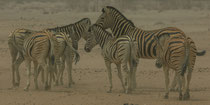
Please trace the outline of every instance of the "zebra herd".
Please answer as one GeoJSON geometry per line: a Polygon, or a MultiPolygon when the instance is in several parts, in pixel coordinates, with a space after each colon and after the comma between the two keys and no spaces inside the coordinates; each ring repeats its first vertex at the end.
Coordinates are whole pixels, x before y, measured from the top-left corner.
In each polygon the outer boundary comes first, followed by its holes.
{"type": "Polygon", "coordinates": [[[136,72],[139,60],[139,58],[150,59],[156,59],[156,67],[161,68],[162,66],[165,76],[165,94],[164,98],[168,99],[169,91],[169,68],[175,70],[175,73],[171,88],[173,90],[178,82],[179,96],[179,100],[186,100],[190,98],[189,88],[191,77],[195,62],[197,56],[203,56],[206,51],[197,52],[195,44],[191,38],[185,35],[185,33],[179,29],[174,27],[169,27],[156,30],[146,31],[136,27],[132,21],[127,19],[122,13],[115,8],[110,6],[107,6],[102,9],[102,13],[99,17],[95,24],[91,24],[90,18],[84,18],[74,24],[58,27],[45,29],[41,31],[35,31],[27,29],[17,29],[9,35],[8,43],[10,52],[12,59],[12,83],[14,87],[19,86],[20,82],[19,67],[22,62],[25,61],[27,70],[27,83],[24,90],[28,91],[30,85],[31,63],[32,61],[34,65],[34,80],[35,88],[38,89],[37,78],[41,72],[41,79],[44,84],[46,90],[51,89],[51,82],[54,81],[56,85],[63,84],[63,72],[65,68],[65,62],[67,66],[68,80],[68,86],[71,87],[74,83],[72,75],[72,64],[74,60],[76,65],[80,58],[78,51],[78,41],[82,38],[86,40],[84,48],[85,52],[90,52],[98,43],[101,48],[102,54],[104,59],[109,79],[110,87],[108,92],[112,92],[112,80],[111,63],[116,64],[120,80],[125,93],[132,92],[136,87],[136,72]],[[185,75],[186,73],[187,83],[185,87],[185,75]],[[107,29],[111,29],[112,33],[105,30],[107,29]],[[122,66],[123,71],[120,70],[122,66]],[[184,90],[184,96],[182,94],[184,90]]]}

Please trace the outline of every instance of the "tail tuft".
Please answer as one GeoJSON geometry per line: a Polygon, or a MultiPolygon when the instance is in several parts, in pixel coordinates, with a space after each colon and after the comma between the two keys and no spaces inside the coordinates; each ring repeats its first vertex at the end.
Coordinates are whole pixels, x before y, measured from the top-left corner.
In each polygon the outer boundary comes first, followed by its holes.
{"type": "Polygon", "coordinates": [[[200,52],[196,52],[197,57],[198,56],[202,56],[205,55],[206,51],[207,50],[204,50],[200,52]]]}
{"type": "Polygon", "coordinates": [[[162,66],[162,64],[157,62],[156,61],[155,65],[157,68],[161,68],[162,66]]]}
{"type": "Polygon", "coordinates": [[[188,65],[184,64],[181,72],[181,76],[184,76],[185,72],[186,72],[187,66],[188,65]]]}
{"type": "Polygon", "coordinates": [[[50,58],[51,64],[54,65],[55,63],[55,56],[53,54],[50,58]]]}

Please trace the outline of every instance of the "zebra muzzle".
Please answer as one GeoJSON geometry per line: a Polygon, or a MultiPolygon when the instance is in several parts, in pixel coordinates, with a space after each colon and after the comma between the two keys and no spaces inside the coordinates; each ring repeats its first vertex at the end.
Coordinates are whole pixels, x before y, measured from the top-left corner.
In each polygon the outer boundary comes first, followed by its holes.
{"type": "Polygon", "coordinates": [[[86,52],[90,52],[92,50],[90,48],[86,47],[84,49],[86,52]]]}

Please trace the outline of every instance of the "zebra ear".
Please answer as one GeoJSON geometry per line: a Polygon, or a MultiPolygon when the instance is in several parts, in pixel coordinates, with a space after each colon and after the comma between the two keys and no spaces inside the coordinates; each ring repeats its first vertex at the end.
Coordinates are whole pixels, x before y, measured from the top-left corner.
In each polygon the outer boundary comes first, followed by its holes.
{"type": "Polygon", "coordinates": [[[102,10],[102,12],[108,14],[109,13],[109,9],[106,7],[105,6],[102,10]]]}
{"type": "Polygon", "coordinates": [[[154,36],[154,39],[157,41],[159,41],[157,36],[154,36]]]}

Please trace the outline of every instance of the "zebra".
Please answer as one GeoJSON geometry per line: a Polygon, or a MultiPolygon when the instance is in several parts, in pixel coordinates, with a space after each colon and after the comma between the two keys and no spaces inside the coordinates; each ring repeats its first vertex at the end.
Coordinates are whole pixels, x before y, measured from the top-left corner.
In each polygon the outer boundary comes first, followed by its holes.
{"type": "MultiPolygon", "coordinates": [[[[154,30],[144,30],[136,27],[132,21],[128,19],[119,11],[115,8],[111,6],[107,6],[102,9],[102,14],[101,14],[96,22],[96,23],[105,29],[106,29],[110,28],[114,36],[118,38],[119,37],[122,35],[127,35],[131,36],[133,40],[137,42],[138,44],[137,54],[138,58],[151,59],[155,59],[157,58],[156,49],[157,44],[154,38],[154,36],[161,36],[167,34],[171,37],[185,36],[184,32],[181,30],[175,27],[168,27],[160,29],[154,30]]],[[[136,76],[135,78],[136,67],[133,68],[135,68],[133,71],[134,76],[133,80],[136,84],[136,76]]],[[[137,85],[132,86],[135,88],[136,86],[137,85]]],[[[206,51],[201,51],[204,52],[206,51]]]]}
{"type": "MultiPolygon", "coordinates": [[[[196,59],[196,56],[201,56],[205,55],[205,52],[197,52],[196,45],[195,47],[195,42],[189,37],[186,38],[189,44],[190,44],[190,48],[189,52],[190,50],[189,57],[188,68],[188,72],[193,71],[196,59]]],[[[176,73],[172,82],[172,84],[170,90],[173,91],[177,90],[179,89],[175,89],[177,85],[177,73],[176,73]]],[[[186,97],[185,95],[184,99],[188,99],[190,98],[189,89],[189,84],[187,84],[186,90],[187,92],[186,97]]],[[[156,67],[161,68],[162,66],[162,64],[159,60],[158,58],[156,62],[156,67]]],[[[188,74],[187,78],[190,82],[191,76],[192,75],[189,75],[188,74]]]]}
{"type": "Polygon", "coordinates": [[[19,86],[20,82],[20,80],[19,67],[24,60],[23,54],[22,50],[23,52],[23,47],[24,39],[25,39],[35,33],[36,31],[28,29],[17,29],[13,31],[8,37],[8,44],[10,53],[12,60],[12,66],[11,64],[12,72],[12,81],[13,87],[19,86]],[[16,77],[15,79],[15,75],[16,73],[16,77]],[[16,79],[17,77],[17,81],[16,79]]]}
{"type": "MultiPolygon", "coordinates": [[[[169,90],[169,86],[168,88],[169,82],[169,73],[168,73],[170,68],[174,70],[175,70],[175,74],[179,84],[179,100],[187,100],[190,98],[189,87],[195,62],[196,58],[196,54],[197,50],[196,49],[195,44],[191,38],[189,37],[174,37],[170,38],[168,34],[160,36],[155,36],[155,40],[157,41],[157,60],[156,65],[159,67],[163,65],[163,68],[165,76],[166,92],[164,97],[167,99],[168,98],[169,90]],[[186,71],[186,69],[188,69],[187,76],[187,84],[185,88],[185,80],[184,75],[186,71]],[[185,91],[184,96],[182,96],[182,86],[184,91],[185,91]]],[[[202,53],[198,53],[202,55],[204,54],[202,53]]],[[[174,79],[174,80],[176,83],[176,79],[174,79]]]]}
{"type": "MultiPolygon", "coordinates": [[[[75,65],[78,62],[80,57],[76,50],[75,50],[73,46],[72,48],[72,43],[71,39],[69,39],[67,35],[61,32],[54,32],[53,36],[54,36],[56,40],[53,40],[55,45],[54,50],[55,50],[54,53],[55,57],[56,55],[55,59],[57,70],[58,70],[57,73],[56,85],[58,85],[58,81],[60,80],[60,83],[63,84],[63,78],[62,74],[63,76],[63,71],[65,67],[64,61],[65,62],[66,60],[67,67],[70,68],[72,67],[72,63],[73,59],[74,56],[70,56],[76,54],[75,65]]],[[[67,71],[68,73],[68,81],[69,81],[68,85],[70,88],[73,83],[71,70],[68,69],[67,71]]],[[[73,27],[72,29],[72,33],[70,35],[74,34],[73,33],[73,27]]]]}
{"type": "MultiPolygon", "coordinates": [[[[86,40],[87,38],[88,30],[91,24],[91,22],[89,18],[84,18],[72,24],[67,25],[59,27],[45,29],[52,32],[62,32],[68,35],[67,36],[67,37],[72,40],[72,45],[77,51],[78,49],[78,42],[81,38],[81,37],[86,40]],[[73,31],[74,31],[73,33],[75,34],[71,34],[72,32],[73,31]],[[73,27],[73,30],[72,29],[73,27]]],[[[71,74],[72,68],[72,61],[73,61],[72,59],[74,56],[73,52],[71,55],[69,53],[65,55],[67,56],[65,57],[68,62],[67,64],[68,72],[69,70],[71,77],[70,75],[70,80],[72,81],[69,85],[70,87],[70,84],[74,84],[74,82],[71,74]]],[[[60,83],[63,84],[63,78],[62,80],[63,76],[61,75],[63,75],[64,67],[62,67],[63,69],[59,69],[62,71],[59,71],[59,75],[60,83]]],[[[55,83],[58,84],[58,82],[55,83]]],[[[63,47],[65,47],[64,45],[63,47]]]]}
{"type": "MultiPolygon", "coordinates": [[[[54,37],[53,33],[46,31],[39,31],[41,32],[37,32],[24,40],[24,45],[23,43],[24,50],[23,48],[23,53],[25,60],[27,71],[27,84],[25,88],[24,89],[26,92],[29,88],[30,84],[31,64],[32,61],[34,64],[34,77],[35,89],[38,89],[37,76],[38,78],[38,68],[41,67],[44,69],[44,80],[45,90],[47,90],[51,88],[51,77],[50,80],[49,84],[48,82],[48,76],[49,70],[50,72],[50,78],[52,75],[52,73],[49,69],[50,64],[48,63],[54,62],[54,58],[56,63],[59,56],[58,56],[57,52],[59,52],[56,46],[59,43],[56,43],[56,40],[58,40],[54,37]]],[[[77,56],[78,54],[74,48],[72,46],[70,41],[69,43],[69,39],[67,40],[66,40],[69,47],[70,48],[76,53],[77,56]]],[[[79,58],[75,58],[76,60],[79,58]]],[[[65,39],[67,39],[66,37],[65,39]]]]}
{"type": "Polygon", "coordinates": [[[87,38],[88,30],[91,24],[91,22],[89,18],[84,18],[72,24],[67,25],[59,27],[51,28],[49,28],[46,30],[58,32],[62,32],[68,34],[68,38],[71,38],[73,42],[73,46],[77,51],[78,49],[78,42],[81,38],[82,37],[86,40],[87,38]],[[73,35],[69,34],[71,33],[71,27],[72,29],[73,27],[74,31],[75,34],[71,34],[73,35]]]}
{"type": "Polygon", "coordinates": [[[115,63],[117,67],[119,77],[123,88],[125,93],[128,93],[130,90],[130,84],[132,84],[130,80],[130,73],[133,69],[132,67],[137,64],[138,60],[136,55],[136,51],[135,44],[129,36],[125,35],[118,38],[117,39],[112,36],[112,34],[104,30],[103,28],[96,24],[95,24],[90,27],[89,32],[92,33],[88,35],[88,38],[84,48],[86,52],[90,52],[93,47],[98,44],[99,44],[102,50],[102,55],[104,58],[105,63],[107,68],[107,71],[109,79],[110,86],[108,92],[108,93],[112,92],[112,78],[111,67],[111,63],[115,63]],[[123,78],[121,71],[121,64],[125,74],[125,78],[123,78]],[[127,62],[130,66],[130,71],[128,69],[127,62]],[[125,79],[125,80],[123,83],[123,79],[125,79]]]}

